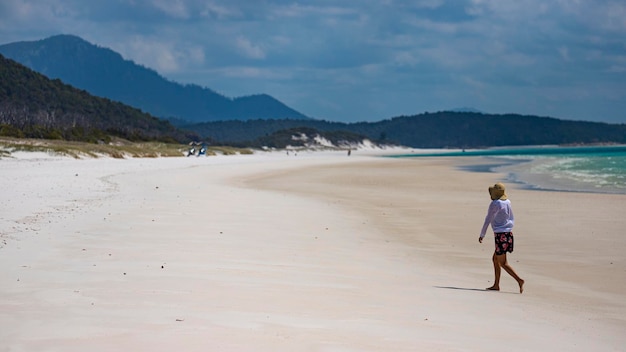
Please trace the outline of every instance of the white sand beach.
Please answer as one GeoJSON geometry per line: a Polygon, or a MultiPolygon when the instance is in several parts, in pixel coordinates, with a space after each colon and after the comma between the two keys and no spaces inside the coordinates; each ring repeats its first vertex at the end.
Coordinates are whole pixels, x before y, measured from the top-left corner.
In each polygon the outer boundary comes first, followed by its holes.
{"type": "Polygon", "coordinates": [[[503,174],[460,171],[457,166],[481,161],[457,158],[388,159],[355,151],[349,158],[343,153],[258,153],[254,155],[143,159],[68,159],[33,153],[0,161],[0,351],[502,351],[623,351],[626,345],[626,238],[626,195],[533,191],[507,185],[516,218],[514,251],[508,260],[526,283],[524,293],[519,294],[516,282],[503,272],[500,292],[484,291],[493,281],[491,236],[480,245],[477,238],[489,202],[487,187],[502,180],[503,174]]]}

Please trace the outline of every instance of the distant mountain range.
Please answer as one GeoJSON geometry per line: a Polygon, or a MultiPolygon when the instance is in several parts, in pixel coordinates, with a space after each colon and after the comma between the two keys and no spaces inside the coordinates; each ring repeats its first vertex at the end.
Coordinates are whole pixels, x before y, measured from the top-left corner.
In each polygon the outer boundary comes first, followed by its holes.
{"type": "Polygon", "coordinates": [[[284,147],[304,144],[319,137],[338,145],[355,145],[366,139],[382,144],[393,144],[419,148],[471,148],[499,146],[562,144],[626,143],[626,125],[564,120],[547,117],[510,114],[500,115],[484,114],[469,108],[408,116],[400,116],[376,122],[343,123],[314,120],[292,110],[269,96],[261,95],[232,99],[226,98],[206,88],[182,85],[165,80],[155,72],[125,60],[115,52],[95,46],[73,36],[58,36],[35,42],[24,42],[0,46],[0,52],[7,52],[41,73],[36,72],[15,61],[0,56],[0,136],[46,138],[106,142],[113,136],[134,140],[157,140],[185,142],[203,140],[209,143],[247,147],[284,147]],[[191,122],[174,127],[171,123],[153,116],[184,119],[191,122]],[[88,89],[90,85],[102,91],[94,92],[88,89]],[[136,108],[160,113],[147,114],[136,108]],[[89,92],[106,98],[94,97],[89,92]]]}
{"type": "Polygon", "coordinates": [[[94,95],[121,102],[133,106],[160,118],[199,122],[224,120],[277,119],[309,119],[305,115],[287,106],[271,96],[263,94],[234,98],[225,97],[208,88],[192,85],[184,85],[167,80],[154,71],[125,59],[119,54],[109,49],[94,45],[76,36],[70,35],[59,35],[38,41],[20,42],[0,45],[0,54],[16,61],[52,79],[58,79],[77,88],[83,89],[94,95]]]}

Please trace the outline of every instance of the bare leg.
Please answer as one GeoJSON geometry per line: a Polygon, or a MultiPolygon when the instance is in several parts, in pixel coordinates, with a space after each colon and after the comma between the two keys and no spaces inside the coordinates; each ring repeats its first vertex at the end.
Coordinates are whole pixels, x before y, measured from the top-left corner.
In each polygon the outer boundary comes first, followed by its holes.
{"type": "MultiPolygon", "coordinates": [[[[524,280],[519,277],[513,269],[508,263],[506,253],[502,255],[495,255],[495,253],[494,252],[494,257],[497,262],[499,265],[501,267],[510,275],[517,281],[520,289],[520,293],[523,293],[523,290],[524,280]]],[[[498,274],[498,280],[495,282],[499,283],[499,276],[498,274]]],[[[495,261],[494,264],[495,266],[495,261]]]]}
{"type": "Polygon", "coordinates": [[[487,290],[494,290],[498,291],[499,289],[499,284],[501,273],[501,269],[500,264],[498,258],[494,251],[493,257],[492,255],[492,260],[494,268],[494,273],[495,277],[494,284],[490,287],[487,288],[487,290]]]}

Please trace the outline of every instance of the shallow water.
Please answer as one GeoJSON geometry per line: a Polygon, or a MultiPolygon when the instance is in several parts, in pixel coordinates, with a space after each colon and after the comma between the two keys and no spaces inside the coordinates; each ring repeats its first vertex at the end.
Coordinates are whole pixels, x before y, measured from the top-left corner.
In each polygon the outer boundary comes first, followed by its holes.
{"type": "Polygon", "coordinates": [[[583,192],[614,193],[626,194],[626,146],[597,146],[595,147],[544,147],[504,148],[421,154],[407,154],[394,157],[405,158],[444,156],[465,157],[487,157],[494,163],[484,164],[484,158],[481,163],[464,168],[471,171],[486,172],[502,172],[507,174],[507,181],[520,183],[532,189],[583,192]]]}

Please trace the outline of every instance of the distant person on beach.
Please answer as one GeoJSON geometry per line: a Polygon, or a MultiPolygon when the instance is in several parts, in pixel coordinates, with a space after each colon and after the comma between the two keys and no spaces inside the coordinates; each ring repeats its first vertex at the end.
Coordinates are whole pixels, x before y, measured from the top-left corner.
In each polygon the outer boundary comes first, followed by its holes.
{"type": "Polygon", "coordinates": [[[494,269],[495,279],[494,284],[485,290],[490,290],[499,291],[500,274],[502,268],[518,282],[520,293],[524,292],[523,291],[524,280],[519,277],[507,261],[507,252],[513,252],[514,246],[514,240],[512,231],[514,224],[514,217],[510,201],[505,192],[505,186],[501,183],[497,183],[493,186],[489,187],[489,193],[492,200],[488,208],[488,210],[479,238],[481,244],[490,224],[494,232],[495,244],[495,251],[492,258],[494,269]]]}

